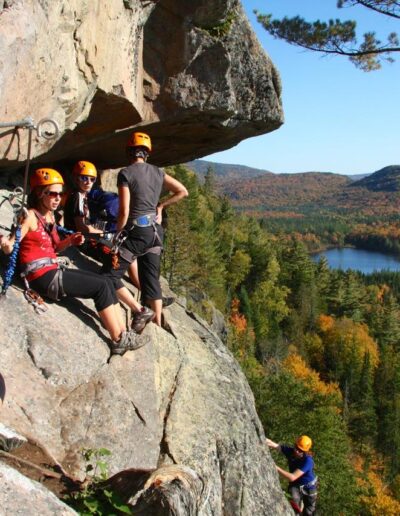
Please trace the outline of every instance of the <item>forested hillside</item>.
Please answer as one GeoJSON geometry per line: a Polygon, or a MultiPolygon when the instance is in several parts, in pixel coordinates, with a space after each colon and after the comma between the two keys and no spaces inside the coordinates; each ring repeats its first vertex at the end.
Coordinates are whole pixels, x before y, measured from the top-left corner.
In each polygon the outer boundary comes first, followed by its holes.
{"type": "Polygon", "coordinates": [[[383,251],[400,255],[400,220],[399,211],[400,165],[386,167],[362,179],[355,181],[346,176],[336,174],[315,172],[294,174],[267,174],[252,178],[245,177],[232,179],[215,175],[213,167],[208,167],[204,177],[212,177],[216,191],[222,195],[226,195],[235,209],[240,212],[258,219],[264,228],[275,234],[284,233],[302,241],[310,251],[317,251],[327,247],[348,245],[373,250],[383,251]]]}
{"type": "Polygon", "coordinates": [[[398,192],[400,189],[400,166],[388,166],[375,173],[370,176],[366,177],[354,182],[352,186],[356,187],[365,187],[369,190],[374,191],[379,191],[398,192]]]}
{"type": "Polygon", "coordinates": [[[302,241],[283,232],[274,235],[255,219],[236,212],[228,199],[217,194],[213,174],[207,174],[204,184],[200,185],[195,175],[182,165],[169,170],[191,191],[188,199],[168,210],[167,244],[164,259],[164,272],[173,289],[184,291],[206,318],[212,310],[208,297],[224,312],[229,321],[227,344],[235,353],[252,386],[260,416],[268,436],[275,440],[290,442],[300,433],[311,435],[314,441],[314,456],[320,481],[319,513],[333,515],[394,515],[400,512],[400,275],[386,274],[365,277],[354,272],[331,271],[324,260],[313,264],[302,241]]]}
{"type": "Polygon", "coordinates": [[[252,178],[243,177],[239,179],[217,181],[218,191],[231,199],[234,207],[251,215],[274,217],[281,216],[282,212],[295,213],[299,216],[305,216],[311,213],[342,213],[358,215],[386,215],[393,214],[397,209],[397,200],[400,187],[400,166],[389,166],[367,177],[357,181],[352,181],[349,177],[337,174],[313,172],[293,174],[267,174],[260,177],[252,178]]]}

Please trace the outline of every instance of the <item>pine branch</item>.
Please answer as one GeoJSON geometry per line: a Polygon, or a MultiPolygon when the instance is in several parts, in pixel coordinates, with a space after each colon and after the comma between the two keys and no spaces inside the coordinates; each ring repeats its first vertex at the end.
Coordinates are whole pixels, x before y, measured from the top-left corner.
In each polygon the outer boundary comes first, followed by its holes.
{"type": "Polygon", "coordinates": [[[365,71],[369,71],[380,68],[380,59],[384,59],[390,62],[394,61],[390,54],[400,52],[399,40],[396,33],[389,34],[387,44],[383,45],[376,37],[374,32],[365,33],[362,45],[357,45],[356,32],[356,21],[331,20],[327,23],[319,20],[311,23],[298,16],[291,18],[285,17],[281,20],[273,19],[271,14],[263,15],[255,11],[258,21],[273,37],[284,40],[290,44],[313,51],[349,57],[354,64],[365,71]]]}
{"type": "Polygon", "coordinates": [[[380,14],[383,14],[400,20],[400,2],[387,0],[386,1],[366,0],[339,0],[337,4],[338,8],[343,8],[347,3],[351,7],[357,5],[361,5],[380,14]],[[381,4],[386,5],[386,8],[379,7],[381,4]],[[398,14],[395,10],[399,10],[398,14]]]}

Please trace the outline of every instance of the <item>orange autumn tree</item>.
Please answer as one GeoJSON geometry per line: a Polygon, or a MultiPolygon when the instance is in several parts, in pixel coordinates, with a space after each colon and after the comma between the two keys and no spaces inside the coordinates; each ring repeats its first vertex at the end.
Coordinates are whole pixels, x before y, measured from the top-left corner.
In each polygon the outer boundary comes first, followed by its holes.
{"type": "Polygon", "coordinates": [[[332,396],[338,404],[341,402],[342,396],[338,384],[334,382],[327,383],[321,380],[319,373],[309,367],[301,356],[297,353],[295,349],[292,349],[290,353],[283,363],[283,367],[296,378],[300,380],[309,388],[314,392],[326,396],[332,396]]]}
{"type": "Polygon", "coordinates": [[[238,298],[234,298],[231,303],[231,311],[229,320],[233,328],[234,328],[238,335],[242,334],[246,331],[247,327],[247,321],[244,315],[240,313],[240,302],[238,298]]]}
{"type": "Polygon", "coordinates": [[[325,333],[333,328],[335,324],[335,320],[332,316],[321,314],[318,319],[317,323],[320,330],[321,331],[325,333]]]}
{"type": "Polygon", "coordinates": [[[248,323],[245,315],[240,312],[240,300],[234,297],[231,303],[231,309],[229,319],[230,326],[229,347],[237,354],[239,359],[245,356],[254,354],[254,332],[248,328],[248,323]]]}
{"type": "Polygon", "coordinates": [[[233,351],[248,379],[250,383],[257,383],[262,379],[265,373],[263,366],[257,360],[254,355],[255,347],[255,338],[254,331],[248,327],[248,323],[245,315],[240,312],[240,299],[234,298],[231,303],[231,310],[229,320],[228,347],[233,351]]]}
{"type": "Polygon", "coordinates": [[[321,315],[317,321],[317,325],[322,341],[322,345],[323,361],[325,365],[324,375],[331,379],[338,381],[342,380],[342,375],[351,370],[360,372],[363,365],[365,355],[368,354],[372,369],[375,370],[379,362],[379,355],[378,346],[375,340],[369,335],[368,328],[365,324],[356,322],[345,317],[338,319],[325,315],[321,315]]]}
{"type": "Polygon", "coordinates": [[[328,318],[324,316],[319,318],[318,325],[322,342],[323,364],[322,374],[324,379],[338,381],[344,398],[343,410],[345,421],[347,422],[350,434],[359,446],[366,452],[374,446],[378,428],[378,420],[375,406],[374,387],[374,380],[375,372],[379,363],[379,354],[377,342],[369,335],[367,326],[344,317],[339,319],[328,318]]]}
{"type": "Polygon", "coordinates": [[[372,516],[396,516],[400,514],[400,502],[396,500],[388,486],[382,481],[383,476],[384,466],[383,462],[374,455],[368,463],[360,456],[355,456],[353,462],[355,469],[359,474],[358,479],[358,483],[361,488],[363,493],[360,498],[364,510],[363,514],[369,514],[372,516]]]}

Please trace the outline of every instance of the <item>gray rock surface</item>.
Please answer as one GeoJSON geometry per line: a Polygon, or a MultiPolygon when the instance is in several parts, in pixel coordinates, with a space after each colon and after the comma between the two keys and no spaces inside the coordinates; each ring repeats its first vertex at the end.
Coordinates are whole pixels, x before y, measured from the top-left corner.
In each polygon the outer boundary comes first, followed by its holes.
{"type": "MultiPolygon", "coordinates": [[[[57,168],[83,157],[95,162],[100,168],[115,168],[125,164],[125,142],[133,127],[151,132],[154,142],[153,163],[163,165],[188,161],[235,145],[245,138],[274,130],[283,123],[279,75],[256,39],[238,0],[95,0],[3,0],[0,6],[0,123],[18,120],[31,116],[36,123],[46,117],[54,118],[60,129],[58,140],[46,140],[34,134],[32,152],[36,162],[51,163],[57,168]]],[[[0,169],[16,169],[26,159],[28,130],[4,128],[0,130],[0,169]]]]}
{"type": "Polygon", "coordinates": [[[0,516],[39,516],[70,516],[79,514],[59,500],[56,496],[45,488],[39,483],[32,480],[21,474],[14,469],[0,462],[0,516]]]}
{"type": "MultiPolygon", "coordinates": [[[[291,514],[281,490],[273,461],[264,443],[264,432],[255,410],[253,396],[240,367],[217,335],[205,322],[178,301],[164,310],[165,330],[151,324],[144,331],[152,340],[147,346],[110,359],[107,336],[90,300],[64,300],[58,303],[47,302],[48,311],[38,316],[24,298],[20,283],[16,280],[5,297],[0,297],[0,374],[3,378],[5,395],[1,412],[1,422],[37,445],[72,478],[84,479],[85,465],[81,453],[82,448],[110,449],[109,473],[114,474],[130,468],[152,470],[161,466],[173,464],[191,468],[205,485],[199,504],[202,516],[249,516],[291,514]]],[[[70,256],[75,264],[93,269],[97,266],[72,249],[70,256]]],[[[0,224],[8,224],[11,211],[10,207],[0,211],[0,224]]]]}

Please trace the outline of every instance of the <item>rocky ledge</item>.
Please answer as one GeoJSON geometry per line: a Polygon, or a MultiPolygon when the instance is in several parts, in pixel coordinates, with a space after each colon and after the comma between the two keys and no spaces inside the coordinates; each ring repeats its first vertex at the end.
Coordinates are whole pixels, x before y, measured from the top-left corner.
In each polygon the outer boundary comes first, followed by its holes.
{"type": "MultiPolygon", "coordinates": [[[[124,165],[126,137],[134,127],[150,132],[154,141],[153,163],[160,165],[180,163],[234,146],[245,138],[272,131],[283,123],[279,74],[257,41],[238,0],[120,0],[116,1],[68,0],[1,0],[0,5],[0,40],[2,44],[2,64],[0,68],[0,123],[18,121],[30,115],[36,123],[46,117],[58,122],[59,134],[54,140],[47,140],[33,131],[32,154],[35,164],[50,163],[58,167],[78,159],[94,161],[100,168],[114,168],[124,165]]],[[[0,169],[16,169],[26,160],[28,129],[0,128],[0,169]]]]}
{"type": "MultiPolygon", "coordinates": [[[[41,457],[40,464],[47,463],[70,479],[84,480],[86,466],[81,450],[106,448],[111,451],[108,470],[111,476],[134,470],[153,472],[136,502],[141,506],[154,499],[153,489],[164,481],[176,487],[169,479],[178,477],[183,486],[189,486],[197,504],[194,512],[177,512],[173,514],[212,516],[232,515],[245,516],[290,514],[271,456],[264,443],[264,432],[256,412],[252,393],[239,365],[219,337],[204,320],[186,308],[184,299],[164,309],[163,329],[151,324],[144,329],[152,342],[143,348],[110,358],[107,336],[90,300],[68,300],[57,303],[48,302],[46,312],[38,316],[24,297],[21,284],[17,280],[5,296],[0,298],[0,408],[2,424],[17,435],[3,429],[1,442],[11,451],[17,441],[23,446],[29,446],[41,457]]],[[[72,248],[70,256],[75,266],[95,270],[99,266],[72,248]]],[[[10,503],[13,478],[8,482],[0,482],[0,499],[10,503]]],[[[127,494],[130,500],[136,493],[130,489],[127,494]]],[[[164,293],[169,296],[168,286],[164,283],[164,293]]],[[[141,514],[156,514],[150,510],[141,514]]],[[[1,218],[0,224],[9,223],[1,218]]],[[[0,452],[1,462],[5,452],[0,452]]]]}

